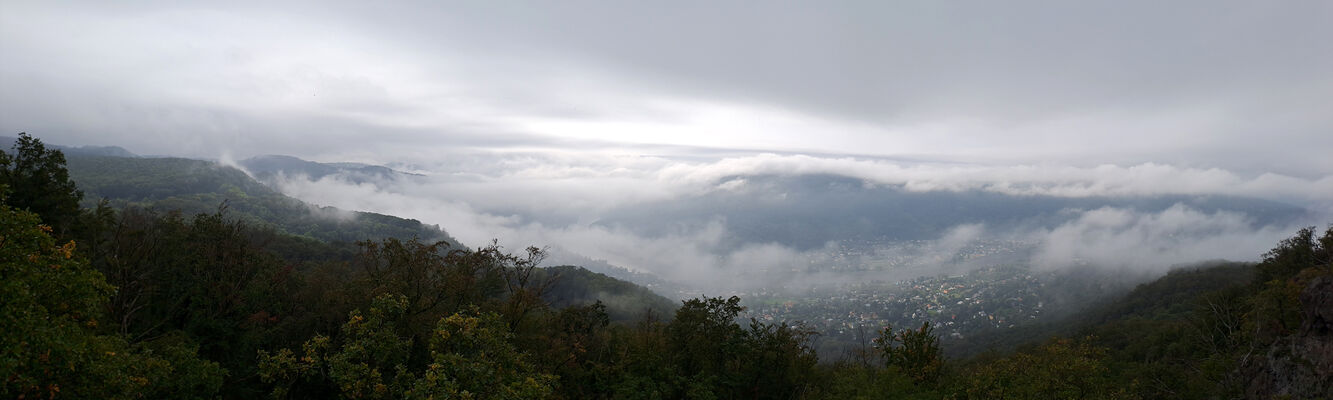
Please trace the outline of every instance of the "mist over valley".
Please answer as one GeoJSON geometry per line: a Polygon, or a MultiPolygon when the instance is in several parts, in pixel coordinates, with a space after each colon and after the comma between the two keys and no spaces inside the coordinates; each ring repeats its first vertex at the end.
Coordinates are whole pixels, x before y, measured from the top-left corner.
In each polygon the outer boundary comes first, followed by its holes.
{"type": "Polygon", "coordinates": [[[1179,399],[1333,397],[1333,45],[1333,6],[1322,1],[908,3],[586,2],[117,2],[0,0],[0,366],[0,398],[356,398],[635,399],[1060,398],[1179,399]]]}

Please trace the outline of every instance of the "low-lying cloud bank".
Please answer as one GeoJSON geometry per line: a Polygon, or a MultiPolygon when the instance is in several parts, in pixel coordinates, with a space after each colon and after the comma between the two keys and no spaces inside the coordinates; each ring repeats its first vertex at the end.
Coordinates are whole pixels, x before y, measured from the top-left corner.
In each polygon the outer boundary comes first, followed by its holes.
{"type": "Polygon", "coordinates": [[[659,174],[664,180],[697,183],[715,182],[727,176],[762,174],[830,174],[850,176],[881,184],[902,185],[908,190],[919,191],[946,190],[953,191],[982,190],[1014,195],[1042,195],[1068,197],[1111,196],[1139,196],[1173,194],[1196,195],[1234,195],[1304,203],[1328,205],[1333,195],[1333,175],[1309,179],[1269,173],[1248,177],[1217,168],[1188,168],[1162,164],[1148,163],[1133,166],[1103,165],[1092,167],[1033,165],[998,166],[933,164],[911,164],[851,158],[824,158],[799,155],[762,154],[757,156],[730,158],[707,164],[675,164],[662,169],[659,174]]]}
{"type": "Polygon", "coordinates": [[[1282,239],[1295,233],[1298,226],[1268,226],[1255,227],[1245,215],[1223,211],[1205,213],[1180,204],[1156,213],[1143,213],[1114,208],[1104,208],[1079,212],[1076,218],[1056,228],[1028,233],[1028,239],[1039,245],[1033,259],[1035,267],[1057,268],[1074,264],[1147,270],[1206,260],[1255,260],[1282,239]]]}
{"type": "Polygon", "coordinates": [[[904,246],[887,243],[875,249],[875,258],[908,260],[895,267],[859,271],[854,279],[902,279],[967,267],[950,260],[964,247],[980,239],[1002,239],[1024,244],[1034,266],[1047,268],[1088,265],[1161,272],[1172,265],[1212,259],[1252,260],[1303,225],[1327,224],[1333,190],[1333,177],[1303,178],[1271,174],[1247,177],[1224,170],[1187,168],[1158,164],[1090,167],[994,166],[935,164],[906,164],[877,160],[763,154],[710,161],[684,161],[663,157],[571,157],[556,155],[497,155],[489,164],[473,164],[466,170],[416,166],[426,177],[402,177],[392,182],[354,183],[331,175],[314,181],[300,176],[283,177],[277,184],[287,194],[318,204],[404,216],[440,225],[466,244],[479,244],[497,238],[507,246],[546,245],[701,288],[733,288],[837,280],[830,266],[850,263],[836,243],[804,251],[774,243],[735,243],[724,212],[701,223],[662,222],[661,234],[645,235],[625,226],[596,224],[601,212],[631,205],[686,198],[720,190],[735,190],[745,176],[829,174],[860,178],[869,185],[896,185],[908,191],[987,191],[1019,196],[1092,197],[1141,197],[1167,195],[1221,195],[1254,197],[1299,205],[1312,211],[1311,221],[1265,225],[1236,210],[1201,211],[1183,203],[1155,211],[1111,207],[1065,210],[1065,222],[1053,227],[1000,228],[974,222],[953,227],[936,240],[904,246]]]}
{"type": "Polygon", "coordinates": [[[1274,200],[1326,213],[1333,209],[1333,175],[1295,176],[1272,173],[1244,174],[1218,168],[1200,168],[1154,163],[1127,166],[989,165],[942,162],[910,162],[873,158],[808,156],[765,153],[716,158],[673,156],[631,156],[576,152],[500,152],[479,154],[446,154],[427,159],[407,160],[393,164],[430,177],[409,182],[390,191],[408,193],[450,192],[449,199],[460,199],[489,208],[517,208],[532,211],[568,211],[594,214],[608,207],[659,200],[736,187],[740,182],[727,179],[755,175],[838,175],[861,179],[869,184],[896,185],[910,191],[961,191],[976,190],[1023,196],[1094,197],[1178,195],[1229,195],[1274,200]],[[555,195],[542,202],[529,202],[523,194],[555,195]]]}

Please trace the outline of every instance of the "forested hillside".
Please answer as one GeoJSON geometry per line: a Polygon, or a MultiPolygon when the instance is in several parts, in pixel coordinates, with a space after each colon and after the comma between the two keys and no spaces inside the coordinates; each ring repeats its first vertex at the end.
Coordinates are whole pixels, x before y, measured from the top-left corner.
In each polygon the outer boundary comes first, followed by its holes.
{"type": "MultiPolygon", "coordinates": [[[[740,298],[694,298],[661,316],[662,300],[640,288],[572,267],[541,269],[544,251],[533,247],[514,253],[495,245],[473,249],[422,239],[370,238],[353,245],[312,239],[284,241],[286,234],[229,210],[194,213],[106,207],[78,208],[82,196],[123,185],[110,174],[100,185],[74,186],[64,155],[25,135],[11,152],[0,154],[0,385],[0,398],[556,398],[560,399],[685,398],[839,399],[854,398],[1325,398],[1333,394],[1333,229],[1304,229],[1278,244],[1257,264],[1226,264],[1182,270],[1141,286],[1127,296],[1067,320],[1068,328],[1030,337],[1024,345],[965,359],[947,359],[933,325],[884,327],[873,344],[851,359],[820,365],[813,351],[814,333],[800,322],[741,320],[740,298]],[[300,249],[271,249],[275,242],[300,249]]],[[[228,175],[163,170],[155,173],[184,185],[228,175]]],[[[202,198],[166,189],[164,194],[124,203],[202,198]]],[[[215,179],[253,197],[243,182],[215,179]]],[[[158,187],[124,177],[134,188],[158,187]]]]}
{"type": "Polygon", "coordinates": [[[444,230],[412,220],[387,215],[316,206],[283,195],[254,180],[240,170],[207,161],[176,158],[137,158],[75,155],[67,157],[70,177],[85,193],[84,205],[88,207],[105,198],[115,209],[132,206],[162,211],[179,211],[186,215],[214,212],[224,203],[232,217],[240,218],[253,225],[272,228],[278,232],[328,241],[352,242],[367,239],[396,238],[407,239],[418,237],[424,240],[445,240],[456,243],[444,230]]]}
{"type": "Polygon", "coordinates": [[[270,181],[284,176],[299,177],[305,179],[317,180],[328,176],[335,175],[354,183],[379,183],[413,175],[393,170],[386,167],[353,163],[321,163],[303,160],[295,157],[276,155],[266,155],[243,160],[238,163],[262,181],[270,181]]]}

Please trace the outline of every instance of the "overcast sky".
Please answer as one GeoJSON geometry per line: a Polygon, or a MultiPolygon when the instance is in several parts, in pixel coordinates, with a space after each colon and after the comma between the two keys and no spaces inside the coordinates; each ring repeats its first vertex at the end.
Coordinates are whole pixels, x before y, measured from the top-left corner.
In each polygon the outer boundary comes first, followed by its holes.
{"type": "Polygon", "coordinates": [[[569,151],[617,154],[747,154],[763,152],[896,157],[996,165],[1134,166],[1150,162],[1186,168],[1218,168],[1249,176],[1270,172],[1316,180],[1333,173],[1333,1],[888,2],[494,2],[214,2],[5,2],[0,7],[0,128],[8,136],[24,130],[55,144],[119,145],[138,153],[219,158],[279,153],[323,160],[352,159],[385,163],[462,151],[569,151]]]}

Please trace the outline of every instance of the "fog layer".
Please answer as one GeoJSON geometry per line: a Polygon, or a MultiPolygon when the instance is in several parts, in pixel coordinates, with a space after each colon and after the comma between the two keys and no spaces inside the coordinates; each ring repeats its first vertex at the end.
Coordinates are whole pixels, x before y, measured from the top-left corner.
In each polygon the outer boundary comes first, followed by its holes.
{"type": "MultiPolygon", "coordinates": [[[[578,161],[531,156],[496,155],[489,166],[473,164],[466,170],[434,170],[423,176],[402,175],[388,181],[364,182],[331,175],[313,180],[301,175],[277,177],[276,183],[285,193],[320,204],[399,215],[440,225],[466,244],[477,245],[495,238],[513,249],[529,245],[547,246],[698,287],[774,286],[854,279],[892,280],[953,272],[990,263],[1027,263],[1045,269],[1087,266],[1161,272],[1177,264],[1213,259],[1252,260],[1300,226],[1325,222],[1331,178],[1314,180],[1271,174],[1247,177],[1219,169],[1193,169],[1154,164],[1086,168],[1021,166],[997,167],[803,156],[760,155],[703,161],[650,157],[601,157],[586,155],[578,161]],[[1016,221],[980,218],[930,230],[932,236],[911,238],[830,236],[819,240],[819,233],[843,228],[808,223],[814,246],[765,239],[734,219],[723,204],[711,203],[708,196],[737,193],[743,204],[775,203],[774,218],[781,218],[782,201],[826,188],[783,184],[752,190],[770,177],[832,176],[832,182],[854,182],[868,188],[887,185],[897,191],[945,196],[992,193],[1014,204],[1073,204],[1065,209],[1041,210],[1038,216],[1016,221]],[[1002,243],[1006,253],[974,260],[964,256],[977,243],[1002,243]],[[683,209],[691,215],[664,214],[669,204],[700,204],[683,209]],[[607,222],[603,216],[629,213],[639,218],[607,222]]],[[[958,203],[966,206],[990,199],[984,196],[958,203]]],[[[818,217],[836,210],[802,210],[818,217]]],[[[911,214],[913,209],[888,211],[911,214]]]]}

